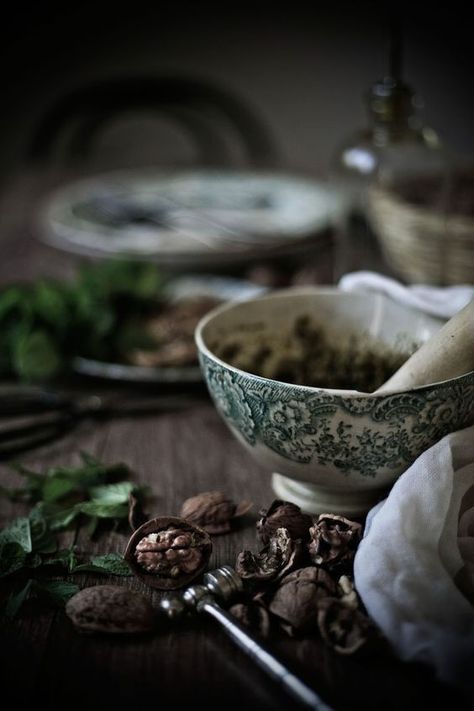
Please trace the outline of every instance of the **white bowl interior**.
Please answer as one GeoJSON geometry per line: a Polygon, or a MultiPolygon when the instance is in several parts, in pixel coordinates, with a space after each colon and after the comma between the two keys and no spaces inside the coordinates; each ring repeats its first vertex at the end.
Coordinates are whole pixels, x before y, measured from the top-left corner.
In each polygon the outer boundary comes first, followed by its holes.
{"type": "Polygon", "coordinates": [[[260,334],[273,332],[277,329],[290,329],[297,316],[308,315],[325,330],[331,340],[346,337],[350,334],[365,335],[400,352],[412,350],[414,344],[420,345],[430,338],[443,324],[442,320],[396,302],[382,294],[340,291],[336,288],[303,287],[283,290],[254,299],[226,305],[214,310],[202,320],[197,333],[198,345],[211,353],[213,345],[223,337],[243,331],[254,331],[260,334]]]}

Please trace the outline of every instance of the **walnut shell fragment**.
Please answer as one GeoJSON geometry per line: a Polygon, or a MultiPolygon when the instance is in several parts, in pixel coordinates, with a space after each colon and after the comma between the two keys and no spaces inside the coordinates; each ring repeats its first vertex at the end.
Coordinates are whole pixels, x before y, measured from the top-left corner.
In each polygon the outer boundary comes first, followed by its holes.
{"type": "Polygon", "coordinates": [[[291,634],[296,633],[300,634],[317,630],[318,610],[319,603],[322,599],[336,594],[336,584],[327,572],[323,569],[310,566],[296,570],[284,577],[269,603],[269,611],[283,621],[285,629],[291,634]]]}
{"type": "Polygon", "coordinates": [[[161,516],[150,520],[141,525],[131,536],[124,555],[133,573],[149,586],[165,590],[177,589],[188,584],[204,571],[212,551],[212,544],[209,534],[204,529],[181,518],[161,516]]]}
{"type": "Polygon", "coordinates": [[[247,604],[243,603],[238,603],[229,608],[229,612],[244,626],[254,630],[264,638],[268,638],[270,631],[270,617],[266,608],[262,605],[255,602],[251,602],[247,604]]]}
{"type": "Polygon", "coordinates": [[[131,530],[134,531],[138,528],[150,518],[145,514],[143,509],[141,499],[132,492],[130,492],[129,497],[129,508],[128,519],[131,530]]]}
{"type": "Polygon", "coordinates": [[[249,580],[262,581],[278,580],[295,567],[301,558],[303,549],[301,541],[293,541],[290,536],[288,530],[284,528],[278,528],[267,545],[260,553],[255,554],[247,550],[242,551],[238,556],[236,562],[236,571],[241,578],[249,580]]]}
{"type": "Polygon", "coordinates": [[[87,634],[96,633],[124,634],[141,633],[151,630],[154,625],[154,613],[151,603],[140,593],[122,586],[106,585],[100,585],[86,588],[78,592],[67,602],[65,610],[77,631],[87,634]]]}
{"type": "Polygon", "coordinates": [[[340,654],[347,655],[353,654],[357,651],[367,642],[372,629],[371,621],[361,610],[347,605],[343,599],[332,597],[328,597],[320,601],[318,613],[318,626],[322,637],[327,644],[340,654]]]}
{"type": "Polygon", "coordinates": [[[182,506],[181,513],[181,517],[198,525],[205,529],[209,533],[214,535],[225,533],[231,531],[231,522],[235,519],[244,515],[251,508],[252,503],[248,501],[243,501],[237,505],[221,491],[209,491],[196,495],[185,500],[182,506]]]}
{"type": "Polygon", "coordinates": [[[354,556],[362,534],[362,525],[339,515],[331,514],[321,514],[315,524],[310,529],[311,540],[308,546],[308,551],[313,562],[317,565],[322,565],[331,570],[335,568],[351,568],[354,556]]]}
{"type": "Polygon", "coordinates": [[[294,540],[300,539],[306,541],[310,538],[309,530],[313,523],[312,516],[302,513],[300,508],[296,505],[292,503],[280,500],[274,500],[268,510],[262,509],[259,513],[261,517],[257,524],[257,532],[259,537],[264,544],[268,544],[270,539],[277,529],[282,527],[287,529],[291,538],[294,540]]]}

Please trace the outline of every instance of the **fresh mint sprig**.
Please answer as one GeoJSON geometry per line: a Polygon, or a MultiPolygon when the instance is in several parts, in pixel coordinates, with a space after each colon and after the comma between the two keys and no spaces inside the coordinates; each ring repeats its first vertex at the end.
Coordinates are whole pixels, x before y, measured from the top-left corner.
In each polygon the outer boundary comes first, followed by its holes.
{"type": "Polygon", "coordinates": [[[165,280],[161,272],[155,265],[118,259],[94,264],[83,264],[72,282],[63,282],[51,279],[43,279],[34,283],[13,284],[0,290],[0,377],[13,377],[26,382],[45,382],[68,370],[72,357],[79,356],[108,360],[123,356],[123,347],[131,348],[130,339],[140,342],[147,337],[143,329],[137,331],[137,317],[162,301],[165,280]],[[134,330],[130,330],[130,323],[135,324],[134,330]]]}
{"type": "Polygon", "coordinates": [[[64,580],[52,579],[52,576],[88,573],[124,576],[130,575],[129,567],[119,553],[110,553],[85,559],[73,548],[59,549],[56,533],[74,524],[85,527],[86,533],[92,534],[100,522],[110,522],[117,526],[128,518],[129,495],[142,496],[144,491],[128,480],[116,480],[130,472],[124,464],[106,465],[87,453],[81,453],[82,465],[75,467],[54,467],[43,474],[24,467],[16,467],[25,480],[24,487],[2,490],[3,494],[14,500],[28,501],[34,505],[29,515],[17,518],[0,532],[0,578],[7,578],[13,582],[12,592],[4,602],[2,612],[4,618],[11,619],[18,614],[25,602],[33,596],[59,605],[79,589],[76,584],[64,580]]]}

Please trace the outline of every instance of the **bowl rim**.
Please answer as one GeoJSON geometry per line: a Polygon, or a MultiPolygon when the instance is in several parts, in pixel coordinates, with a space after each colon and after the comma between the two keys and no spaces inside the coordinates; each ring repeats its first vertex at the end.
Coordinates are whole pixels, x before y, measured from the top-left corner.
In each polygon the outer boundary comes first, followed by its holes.
{"type": "Polygon", "coordinates": [[[251,377],[263,382],[311,393],[326,393],[346,397],[352,399],[364,397],[382,399],[396,395],[421,392],[436,387],[447,387],[471,376],[474,382],[474,369],[456,377],[430,383],[403,390],[388,390],[380,393],[343,389],[318,387],[287,382],[265,377],[236,367],[220,358],[208,348],[204,340],[203,331],[213,319],[228,311],[232,310],[242,304],[259,302],[287,296],[298,296],[307,294],[322,295],[343,295],[352,296],[356,295],[378,298],[383,301],[390,301],[398,304],[409,311],[426,315],[422,310],[393,300],[387,295],[380,292],[344,291],[333,285],[289,287],[268,292],[252,298],[238,299],[226,302],[215,307],[202,317],[195,328],[194,339],[199,353],[214,361],[221,366],[242,376],[251,377]]]}

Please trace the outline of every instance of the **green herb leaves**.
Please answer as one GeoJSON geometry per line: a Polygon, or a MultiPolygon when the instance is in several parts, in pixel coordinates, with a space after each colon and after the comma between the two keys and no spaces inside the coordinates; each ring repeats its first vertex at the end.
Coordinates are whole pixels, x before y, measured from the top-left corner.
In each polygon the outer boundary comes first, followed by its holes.
{"type": "Polygon", "coordinates": [[[3,620],[11,620],[15,618],[20,611],[24,603],[33,596],[41,599],[56,607],[63,607],[67,600],[79,591],[79,586],[73,583],[67,581],[55,580],[42,580],[41,582],[33,579],[28,579],[26,582],[16,585],[6,601],[1,611],[3,620]]]}
{"type": "Polygon", "coordinates": [[[94,487],[90,490],[91,497],[94,501],[99,502],[105,505],[114,505],[127,504],[128,502],[129,496],[136,487],[128,481],[115,483],[94,487]]]}
{"type": "Polygon", "coordinates": [[[52,280],[42,280],[34,284],[19,284],[8,287],[0,293],[0,376],[16,377],[24,381],[47,381],[68,367],[71,357],[78,355],[100,358],[112,358],[120,349],[122,325],[132,316],[139,314],[160,300],[163,286],[163,278],[156,266],[123,260],[114,261],[82,266],[74,282],[64,283],[52,280]]]}
{"type": "Polygon", "coordinates": [[[109,521],[116,525],[128,518],[130,493],[139,498],[141,491],[131,482],[120,478],[129,474],[128,468],[122,464],[107,465],[86,453],[81,453],[82,463],[76,467],[53,467],[44,474],[19,466],[18,470],[25,480],[25,486],[10,490],[3,490],[3,494],[14,500],[28,501],[34,505],[29,515],[18,518],[0,532],[0,578],[10,578],[14,581],[12,593],[4,603],[2,613],[4,618],[11,619],[17,614],[26,600],[35,597],[57,605],[61,604],[78,590],[77,584],[63,580],[51,579],[52,576],[87,573],[130,576],[129,568],[119,553],[113,553],[92,557],[89,561],[78,555],[74,548],[58,549],[56,532],[66,528],[72,524],[85,526],[84,530],[91,536],[100,523],[109,521]]]}
{"type": "MultiPolygon", "coordinates": [[[[74,495],[81,497],[89,498],[94,488],[106,483],[129,475],[129,470],[127,466],[122,464],[105,465],[87,453],[81,453],[82,464],[77,467],[54,467],[42,474],[18,465],[17,470],[25,479],[25,486],[10,490],[3,490],[3,494],[14,500],[19,500],[34,503],[40,501],[47,503],[53,503],[70,498],[74,495]]],[[[129,482],[122,482],[122,486],[133,488],[129,482]]]]}
{"type": "Polygon", "coordinates": [[[21,517],[16,519],[12,524],[0,532],[0,548],[7,543],[14,543],[18,545],[27,553],[32,551],[31,531],[29,519],[25,517],[21,517]]]}
{"type": "Polygon", "coordinates": [[[124,561],[123,557],[117,554],[112,553],[100,556],[92,557],[90,563],[81,564],[76,566],[71,572],[90,572],[95,573],[110,574],[118,576],[130,576],[131,574],[128,564],[124,561]]]}

